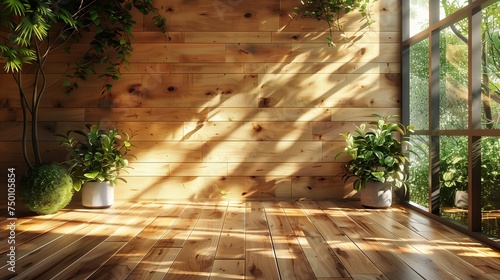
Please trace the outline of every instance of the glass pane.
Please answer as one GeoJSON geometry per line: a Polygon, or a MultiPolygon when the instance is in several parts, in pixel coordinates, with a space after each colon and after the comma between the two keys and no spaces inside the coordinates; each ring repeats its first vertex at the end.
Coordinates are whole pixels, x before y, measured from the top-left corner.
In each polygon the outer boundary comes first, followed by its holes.
{"type": "Polygon", "coordinates": [[[428,208],[429,196],[429,151],[428,136],[412,135],[411,134],[410,139],[414,153],[409,155],[410,163],[411,180],[408,186],[409,187],[410,201],[424,207],[428,208]]]}
{"type": "Polygon", "coordinates": [[[429,41],[430,40],[426,39],[410,47],[410,63],[409,67],[410,75],[410,124],[414,126],[416,130],[425,130],[429,129],[429,123],[428,121],[429,111],[429,41]]]}
{"type": "Polygon", "coordinates": [[[416,34],[425,29],[429,26],[429,0],[410,0],[410,37],[416,34]]]}
{"type": "Polygon", "coordinates": [[[500,6],[500,2],[496,2],[482,12],[482,59],[482,80],[483,84],[482,105],[482,127],[486,129],[500,129],[500,60],[497,58],[500,58],[500,19],[499,14],[500,6]]]}
{"type": "Polygon", "coordinates": [[[441,210],[442,215],[467,225],[468,215],[467,206],[468,208],[468,197],[467,193],[468,185],[468,150],[467,137],[463,136],[444,136],[440,138],[440,188],[441,210]]]}
{"type": "Polygon", "coordinates": [[[466,40],[467,36],[467,31],[462,28],[464,21],[466,27],[467,19],[453,25],[453,28],[449,27],[440,32],[440,124],[440,128],[446,130],[454,130],[467,129],[468,125],[468,48],[466,40]]]}
{"type": "Polygon", "coordinates": [[[448,16],[467,5],[469,0],[441,0],[440,3],[440,19],[442,19],[448,16]]]}
{"type": "Polygon", "coordinates": [[[482,186],[481,195],[482,223],[483,233],[496,238],[500,238],[500,227],[499,223],[500,217],[500,157],[498,157],[498,152],[500,148],[500,137],[483,137],[481,143],[481,178],[482,186]]]}

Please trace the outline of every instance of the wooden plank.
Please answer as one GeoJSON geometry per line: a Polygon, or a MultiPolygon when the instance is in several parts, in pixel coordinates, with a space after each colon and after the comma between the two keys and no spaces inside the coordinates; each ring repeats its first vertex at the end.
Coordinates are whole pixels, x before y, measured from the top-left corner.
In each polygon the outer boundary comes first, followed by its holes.
{"type": "Polygon", "coordinates": [[[304,279],[317,279],[311,266],[313,265],[308,260],[297,239],[295,236],[277,235],[273,234],[272,239],[280,274],[281,279],[295,279],[299,280],[304,279]]]}
{"type": "Polygon", "coordinates": [[[321,236],[314,225],[300,208],[296,202],[285,202],[280,203],[282,208],[286,215],[296,236],[302,236],[319,237],[321,236]]]}
{"type": "Polygon", "coordinates": [[[353,278],[358,279],[358,278],[377,279],[388,279],[358,247],[358,244],[353,243],[349,237],[339,234],[333,234],[328,230],[323,230],[321,233],[323,237],[330,246],[345,268],[353,278]]]}
{"type": "MultiPolygon", "coordinates": [[[[163,279],[163,278],[176,257],[179,254],[180,248],[159,247],[166,244],[166,243],[159,244],[157,240],[155,245],[141,261],[132,271],[128,277],[131,279],[163,279]]],[[[159,225],[169,230],[162,230],[162,236],[155,239],[162,239],[169,231],[172,226],[176,223],[178,219],[177,217],[185,208],[170,206],[168,210],[161,214],[161,219],[159,225]]]]}
{"type": "Polygon", "coordinates": [[[400,108],[374,108],[368,111],[364,108],[333,108],[332,111],[332,121],[342,121],[359,123],[364,122],[374,121],[376,118],[371,115],[376,114],[382,115],[393,116],[398,115],[399,117],[401,112],[400,108]]]}
{"type": "MultiPolygon", "coordinates": [[[[70,230],[71,226],[68,227],[69,223],[75,226],[76,220],[81,213],[63,210],[55,214],[42,216],[33,217],[31,212],[29,218],[24,222],[17,224],[16,222],[16,248],[18,251],[17,257],[19,258],[36,249],[37,248],[32,246],[42,246],[47,244],[61,236],[61,233],[54,233],[50,231],[62,227],[67,229],[65,230],[70,230]],[[41,238],[41,244],[32,244],[29,242],[38,238],[41,238]],[[26,247],[31,247],[26,250],[23,249],[26,247]]],[[[3,266],[6,262],[7,257],[5,254],[10,246],[6,241],[2,244],[0,244],[0,250],[1,254],[0,258],[3,266]]]]}
{"type": "Polygon", "coordinates": [[[249,141],[229,141],[219,142],[213,141],[204,144],[203,151],[205,155],[203,162],[245,162],[249,163],[254,162],[317,162],[321,161],[321,143],[317,141],[283,142],[267,141],[247,142],[249,141]]]}
{"type": "MultiPolygon", "coordinates": [[[[361,14],[357,12],[353,12],[347,15],[343,15],[340,19],[345,31],[350,32],[357,32],[361,33],[365,31],[390,32],[400,30],[401,6],[401,2],[396,0],[383,0],[372,2],[371,11],[374,11],[373,19],[377,22],[369,27],[366,26],[366,22],[363,20],[361,14]]],[[[281,3],[280,26],[286,31],[312,31],[325,30],[327,33],[328,24],[319,25],[316,19],[298,17],[294,20],[290,21],[290,15],[294,15],[294,7],[301,6],[300,3],[292,1],[283,1],[281,3]]]]}
{"type": "Polygon", "coordinates": [[[312,163],[302,162],[304,163],[296,162],[280,162],[280,164],[263,162],[259,163],[230,163],[228,165],[228,172],[236,176],[309,176],[332,176],[332,174],[338,174],[341,169],[341,163],[312,163]]]}
{"type": "MultiPolygon", "coordinates": [[[[425,244],[428,242],[422,237],[401,225],[379,213],[379,211],[371,211],[369,217],[371,220],[377,224],[375,227],[366,227],[365,229],[378,232],[377,237],[387,238],[386,245],[391,252],[397,253],[397,256],[407,264],[425,279],[439,278],[440,279],[450,279],[463,278],[463,273],[466,271],[475,277],[481,278],[480,274],[472,269],[467,265],[464,270],[451,269],[451,260],[445,260],[440,256],[441,252],[434,254],[424,253],[425,244]]],[[[355,227],[356,224],[351,220],[352,227],[348,227],[340,228],[352,239],[356,239],[363,238],[366,234],[365,230],[361,231],[355,227]]],[[[334,223],[338,223],[339,219],[335,219],[334,223]]],[[[325,210],[328,213],[333,210],[325,210]]],[[[320,203],[323,209],[323,204],[320,203]]]]}
{"type": "MultiPolygon", "coordinates": [[[[396,63],[400,62],[400,43],[383,43],[375,44],[361,43],[349,44],[351,43],[338,44],[336,48],[333,49],[326,44],[316,44],[297,44],[293,46],[293,53],[287,59],[287,61],[302,62],[345,62],[343,63],[355,62],[359,63],[361,62],[396,63]]],[[[265,61],[252,61],[255,62],[267,62],[265,61]]]]}
{"type": "MultiPolygon", "coordinates": [[[[22,132],[23,126],[22,122],[2,122],[0,125],[0,130],[6,130],[0,137],[0,141],[10,142],[15,141],[21,143],[22,137],[22,132]]],[[[38,131],[39,141],[60,141],[61,139],[54,136],[56,132],[55,130],[56,122],[38,122],[38,131]]],[[[27,139],[31,142],[31,132],[27,132],[27,139]]],[[[23,151],[19,148],[18,152],[19,154],[23,151]]],[[[29,126],[32,122],[28,122],[29,126]]],[[[22,159],[21,155],[18,159],[22,159]]]]}
{"type": "Polygon", "coordinates": [[[313,108],[322,107],[331,107],[329,100],[335,98],[336,94],[329,94],[332,92],[337,92],[350,87],[349,82],[352,78],[347,75],[359,75],[357,74],[317,74],[313,75],[309,74],[291,74],[286,73],[270,75],[259,77],[259,83],[261,88],[259,98],[266,98],[266,105],[269,107],[286,107],[284,108],[305,107],[313,108]]]}
{"type": "MultiPolygon", "coordinates": [[[[114,217],[106,221],[107,224],[101,232],[103,236],[109,236],[103,242],[94,244],[88,243],[86,246],[93,249],[86,251],[81,249],[82,243],[77,242],[71,245],[72,250],[79,252],[77,253],[72,253],[71,258],[63,260],[50,271],[52,273],[58,273],[55,279],[68,279],[70,278],[85,279],[97,270],[127,244],[139,230],[143,229],[143,225],[152,220],[144,217],[148,207],[141,206],[145,208],[143,212],[140,208],[135,207],[123,214],[133,216],[127,219],[124,223],[119,224],[119,217],[114,217]],[[137,229],[135,227],[137,223],[137,229]]],[[[148,209],[154,213],[161,213],[162,209],[156,209],[153,207],[148,209]]],[[[92,240],[88,242],[94,242],[91,236],[86,236],[81,240],[88,239],[92,240]]]]}
{"type": "Polygon", "coordinates": [[[138,43],[134,45],[134,54],[129,59],[130,62],[151,62],[155,63],[164,62],[225,62],[225,48],[223,44],[215,44],[211,43],[207,44],[173,44],[169,43],[159,44],[142,44],[138,43]]]}
{"type": "Polygon", "coordinates": [[[310,122],[273,122],[265,121],[247,122],[225,121],[219,121],[215,122],[184,122],[184,140],[224,141],[267,141],[271,140],[280,141],[284,141],[313,140],[314,138],[312,131],[313,124],[310,122]]]}
{"type": "Polygon", "coordinates": [[[326,198],[335,199],[339,199],[352,197],[357,193],[353,189],[351,182],[345,183],[340,174],[333,173],[330,175],[335,177],[318,176],[308,177],[300,176],[292,178],[292,196],[295,198],[314,199],[318,199],[322,200],[326,198]]]}
{"type": "Polygon", "coordinates": [[[264,201],[263,204],[265,211],[267,221],[272,237],[279,236],[295,236],[294,231],[292,227],[289,222],[284,210],[280,206],[279,202],[273,201],[264,201]]]}
{"type": "MultiPolygon", "coordinates": [[[[131,226],[137,227],[139,232],[122,248],[91,275],[91,278],[96,279],[122,279],[126,278],[152,248],[160,237],[166,232],[173,220],[171,217],[158,217],[165,209],[160,208],[158,209],[151,209],[151,212],[145,213],[148,217],[143,224],[135,224],[131,226]]],[[[134,230],[128,231],[133,235],[134,230]]]]}
{"type": "MultiPolygon", "coordinates": [[[[361,124],[356,122],[342,121],[338,121],[334,119],[330,122],[314,122],[313,133],[314,135],[319,138],[326,141],[328,140],[333,141],[340,141],[334,143],[344,144],[345,146],[345,142],[343,143],[343,139],[340,134],[343,133],[352,132],[356,129],[356,125],[361,124]]],[[[373,111],[370,108],[369,112],[379,113],[392,112],[386,108],[378,110],[374,108],[373,111]]],[[[338,108],[332,108],[332,112],[336,112],[334,111],[338,108]]],[[[366,108],[362,110],[368,111],[366,108]]]]}
{"type": "Polygon", "coordinates": [[[340,261],[334,252],[320,236],[299,236],[298,240],[315,274],[317,278],[324,277],[349,277],[349,273],[340,261]]]}
{"type": "Polygon", "coordinates": [[[170,176],[192,176],[194,175],[199,176],[228,176],[227,167],[227,163],[220,163],[216,162],[212,163],[208,162],[201,163],[170,163],[170,176]]]}
{"type": "Polygon", "coordinates": [[[259,78],[259,84],[261,85],[260,98],[266,98],[266,107],[284,107],[288,108],[301,107],[338,107],[342,108],[349,107],[355,107],[398,108],[399,96],[399,83],[397,80],[400,74],[317,74],[313,75],[307,74],[279,74],[275,75],[269,75],[264,78],[259,78]],[[345,91],[343,95],[333,94],[340,91],[345,91]],[[379,95],[380,91],[387,92],[383,95],[379,95]]]}
{"type": "Polygon", "coordinates": [[[240,43],[236,44],[226,44],[226,61],[229,62],[282,62],[284,57],[285,58],[289,57],[292,52],[292,44],[257,44],[240,43]]]}
{"type": "Polygon", "coordinates": [[[169,121],[173,122],[184,121],[195,121],[206,120],[207,116],[207,111],[203,109],[193,108],[85,108],[85,121],[90,122],[110,121],[127,122],[134,122],[138,121],[151,122],[160,122],[169,121]]]}
{"type": "Polygon", "coordinates": [[[18,108],[0,108],[0,121],[3,122],[13,122],[17,120],[17,118],[18,112],[17,114],[18,108]]]}
{"type": "Polygon", "coordinates": [[[196,176],[196,174],[190,174],[194,177],[180,176],[176,177],[172,176],[168,177],[146,177],[126,176],[128,183],[119,185],[125,189],[121,192],[114,195],[116,200],[150,200],[169,201],[179,199],[187,199],[193,201],[205,201],[209,199],[234,200],[253,198],[267,198],[272,199],[277,197],[286,198],[291,198],[291,184],[289,178],[277,176],[256,176],[208,177],[196,176]]]}
{"type": "MultiPolygon", "coordinates": [[[[400,42],[400,32],[376,32],[372,31],[362,32],[346,32],[334,31],[331,37],[334,44],[341,43],[351,42],[349,43],[360,42],[371,43],[373,42],[396,43],[400,42]]],[[[319,43],[323,44],[326,43],[325,32],[302,32],[298,31],[296,32],[272,32],[272,40],[276,43],[319,43]]]]}
{"type": "MultiPolygon", "coordinates": [[[[208,116],[208,121],[251,121],[255,122],[260,121],[274,121],[278,120],[285,121],[326,121],[331,120],[330,109],[326,108],[252,108],[221,108],[223,109],[211,110],[208,116]]],[[[265,107],[265,100],[261,100],[262,104],[265,107]]]]}
{"type": "Polygon", "coordinates": [[[174,73],[225,73],[229,74],[229,73],[233,74],[240,73],[248,73],[248,71],[244,71],[244,63],[230,63],[224,62],[216,63],[212,62],[210,63],[176,63],[171,66],[171,72],[174,73]]]}
{"type": "Polygon", "coordinates": [[[234,272],[241,272],[241,275],[244,275],[245,239],[245,205],[243,204],[229,203],[225,216],[221,234],[215,257],[216,263],[214,261],[214,266],[211,274],[211,278],[216,278],[221,276],[214,277],[214,272],[220,273],[225,272],[229,273],[234,272]],[[232,262],[228,262],[228,264],[233,264],[234,267],[222,265],[227,260],[233,260],[232,262]]]}
{"type": "Polygon", "coordinates": [[[328,242],[331,238],[335,236],[344,236],[344,233],[331,221],[331,217],[324,212],[317,206],[315,202],[311,201],[299,201],[296,206],[300,206],[300,209],[306,214],[308,218],[318,231],[328,242]]]}
{"type": "MultiPolygon", "coordinates": [[[[143,162],[148,162],[152,163],[157,162],[184,162],[187,158],[191,162],[202,162],[202,144],[194,142],[176,142],[178,141],[146,142],[140,141],[134,143],[135,146],[133,152],[136,156],[141,156],[136,161],[143,162]]],[[[131,164],[136,160],[130,160],[131,164]]]]}
{"type": "Polygon", "coordinates": [[[326,242],[323,238],[313,222],[309,218],[306,213],[302,210],[296,202],[280,202],[288,218],[300,245],[313,270],[316,277],[348,277],[349,274],[333,251],[333,250],[325,246],[326,242]]]}
{"type": "Polygon", "coordinates": [[[245,225],[246,231],[245,246],[246,250],[245,279],[279,279],[278,273],[278,269],[271,241],[269,228],[263,208],[262,202],[255,201],[253,202],[247,202],[246,205],[245,225]]]}
{"type": "Polygon", "coordinates": [[[382,212],[387,216],[424,237],[430,242],[428,248],[432,248],[434,243],[438,243],[440,248],[445,252],[449,252],[470,264],[474,267],[479,269],[488,276],[497,277],[500,275],[500,253],[491,250],[487,253],[475,249],[479,247],[479,243],[471,238],[442,224],[432,223],[422,215],[418,213],[409,213],[404,209],[395,209],[391,211],[382,212]]]}
{"type": "MultiPolygon", "coordinates": [[[[168,20],[168,31],[211,31],[215,30],[228,31],[243,31],[247,32],[258,31],[273,31],[278,29],[279,19],[278,14],[279,8],[279,2],[273,1],[257,2],[235,1],[205,2],[200,2],[197,6],[196,11],[186,2],[180,0],[170,1],[169,7],[166,11],[162,11],[168,20]]],[[[151,19],[145,18],[145,27],[148,31],[154,29],[154,24],[151,19]]]]}
{"type": "Polygon", "coordinates": [[[272,43],[271,32],[209,32],[205,31],[203,32],[185,32],[185,42],[188,43],[262,43],[272,43]]]}
{"type": "Polygon", "coordinates": [[[381,63],[369,62],[353,62],[349,63],[331,62],[325,63],[317,62],[313,63],[309,62],[287,62],[283,63],[244,63],[244,73],[273,74],[293,73],[300,74],[313,74],[317,73],[322,74],[365,74],[396,73],[400,73],[400,63],[390,62],[381,63]]]}
{"type": "Polygon", "coordinates": [[[215,260],[210,275],[209,280],[217,280],[234,279],[238,279],[242,280],[245,279],[245,260],[238,260],[215,260]]]}
{"type": "Polygon", "coordinates": [[[84,250],[68,255],[66,250],[73,252],[78,248],[92,248],[104,241],[120,227],[113,224],[109,225],[103,224],[107,221],[113,221],[113,217],[117,220],[119,216],[114,215],[112,210],[106,209],[97,215],[93,215],[86,223],[81,223],[82,227],[75,227],[75,231],[69,231],[69,234],[59,233],[62,236],[55,241],[47,244],[39,249],[34,249],[16,262],[16,271],[20,271],[19,279],[31,279],[41,277],[48,277],[53,276],[58,273],[86,253],[84,250]]]}
{"type": "Polygon", "coordinates": [[[124,246],[126,245],[126,242],[109,241],[104,241],[99,245],[92,249],[86,254],[76,262],[69,265],[62,271],[56,275],[53,279],[58,279],[62,280],[69,279],[87,279],[88,275],[95,271],[100,265],[108,260],[112,256],[117,252],[124,246]]]}
{"type": "MultiPolygon", "coordinates": [[[[40,122],[59,121],[61,120],[73,122],[84,121],[84,112],[85,112],[83,108],[40,108],[38,113],[39,118],[38,119],[40,122]]],[[[17,120],[22,122],[22,111],[18,109],[17,114],[17,120]]]]}
{"type": "Polygon", "coordinates": [[[128,166],[132,169],[127,169],[127,173],[123,172],[124,175],[128,176],[147,177],[170,176],[171,166],[169,163],[165,163],[157,162],[159,163],[141,162],[133,162],[128,166]]]}
{"type": "Polygon", "coordinates": [[[199,220],[196,224],[186,242],[168,271],[165,279],[206,279],[212,269],[216,251],[222,228],[224,215],[227,209],[227,203],[209,203],[203,210],[199,220]]]}
{"type": "MultiPolygon", "coordinates": [[[[371,262],[377,266],[384,275],[390,279],[396,278],[409,279],[421,279],[422,277],[414,270],[410,267],[401,259],[396,251],[390,249],[394,247],[386,247],[386,242],[377,242],[376,236],[381,236],[373,230],[380,230],[385,231],[385,229],[373,227],[369,222],[367,225],[368,215],[363,215],[363,213],[355,213],[347,215],[343,210],[339,209],[341,211],[335,210],[330,210],[330,214],[336,213],[335,217],[331,217],[332,221],[344,220],[346,218],[351,217],[360,227],[356,232],[364,232],[366,233],[358,238],[355,238],[353,232],[356,228],[346,227],[344,232],[352,239],[351,243],[356,245],[371,262]]],[[[325,209],[333,204],[324,203],[320,203],[321,207],[325,209]]],[[[393,236],[392,239],[388,238],[388,240],[396,240],[393,236]]]]}
{"type": "MultiPolygon", "coordinates": [[[[122,132],[125,132],[131,135],[134,134],[133,141],[157,141],[180,140],[183,136],[183,128],[181,122],[149,122],[145,121],[131,122],[119,122],[115,121],[102,119],[99,122],[100,128],[104,130],[111,129],[117,129],[122,132]]],[[[64,132],[70,130],[83,130],[88,122],[83,121],[81,122],[64,122],[60,121],[55,124],[54,132],[64,132]]],[[[52,137],[51,141],[55,139],[60,140],[61,138],[52,137]]]]}
{"type": "Polygon", "coordinates": [[[178,219],[173,223],[167,231],[155,245],[155,248],[182,248],[196,223],[202,213],[202,211],[204,204],[202,203],[186,203],[184,208],[182,212],[178,215],[178,219]]]}
{"type": "Polygon", "coordinates": [[[128,277],[130,279],[157,279],[159,280],[164,279],[167,273],[181,249],[182,248],[165,248],[153,247],[149,252],[142,260],[139,264],[131,273],[128,277]]]}
{"type": "Polygon", "coordinates": [[[233,107],[238,106],[245,107],[249,106],[254,108],[257,104],[257,96],[258,92],[257,75],[253,74],[207,73],[195,74],[159,74],[149,73],[142,76],[142,81],[136,84],[129,83],[129,89],[127,93],[117,96],[113,95],[111,103],[114,107],[137,107],[152,108],[159,107],[163,108],[174,107],[188,108],[211,107],[233,107]]]}
{"type": "Polygon", "coordinates": [[[1,274],[0,279],[34,279],[89,279],[100,278],[96,271],[117,271],[117,279],[161,279],[169,277],[187,279],[240,279],[251,278],[290,279],[468,279],[466,274],[475,279],[498,279],[498,253],[478,242],[413,211],[399,207],[382,210],[361,209],[358,201],[339,201],[280,201],[214,202],[195,203],[184,201],[173,201],[166,203],[125,203],[109,209],[70,209],[75,215],[28,216],[19,218],[19,227],[29,235],[38,235],[33,239],[18,246],[33,249],[29,254],[17,260],[16,268],[19,274],[1,274]],[[193,267],[207,267],[203,272],[192,272],[185,268],[182,277],[168,270],[176,261],[181,262],[187,260],[193,267]],[[239,234],[228,242],[223,241],[224,233],[239,234]],[[117,262],[116,266],[110,265],[117,258],[129,261],[117,262]],[[188,259],[197,259],[187,253],[199,254],[197,262],[188,259]],[[53,227],[54,218],[63,224],[53,227]],[[50,242],[48,235],[58,238],[50,242]],[[40,236],[37,228],[46,232],[40,236]],[[119,267],[127,262],[127,269],[119,267]],[[131,272],[125,276],[124,270],[131,272]]]}

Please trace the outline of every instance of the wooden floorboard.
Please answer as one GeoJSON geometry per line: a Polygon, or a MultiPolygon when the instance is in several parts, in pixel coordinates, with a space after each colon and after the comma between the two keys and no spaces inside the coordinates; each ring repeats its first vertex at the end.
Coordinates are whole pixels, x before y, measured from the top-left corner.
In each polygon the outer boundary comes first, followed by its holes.
{"type": "Polygon", "coordinates": [[[285,280],[334,279],[500,279],[500,253],[467,236],[414,211],[398,206],[387,209],[364,209],[355,201],[313,201],[171,202],[118,203],[109,209],[86,209],[77,206],[65,209],[54,215],[40,216],[19,213],[16,221],[15,272],[9,271],[8,254],[11,249],[5,238],[10,234],[7,222],[2,221],[0,252],[0,279],[210,279],[281,279],[285,280]]]}

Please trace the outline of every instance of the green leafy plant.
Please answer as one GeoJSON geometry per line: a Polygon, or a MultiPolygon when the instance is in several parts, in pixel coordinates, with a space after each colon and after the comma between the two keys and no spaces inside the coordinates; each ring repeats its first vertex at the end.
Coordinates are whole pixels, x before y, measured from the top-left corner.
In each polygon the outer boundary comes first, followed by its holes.
{"type": "Polygon", "coordinates": [[[346,153],[352,157],[345,165],[345,173],[342,178],[346,181],[352,177],[356,178],[353,183],[354,189],[359,190],[365,188],[367,181],[384,182],[388,182],[397,187],[401,187],[406,186],[407,175],[406,166],[409,162],[405,153],[410,152],[409,147],[410,143],[403,139],[408,133],[413,131],[413,126],[405,126],[399,122],[393,122],[389,120],[396,116],[384,116],[373,114],[372,116],[377,117],[378,121],[368,122],[369,126],[362,124],[356,127],[355,135],[349,133],[341,134],[345,140],[346,144],[345,150],[338,154],[346,153]]]}
{"type": "Polygon", "coordinates": [[[86,80],[89,75],[96,74],[95,66],[104,65],[104,73],[99,75],[103,80],[103,92],[111,90],[113,82],[120,78],[120,68],[128,63],[127,58],[131,55],[132,47],[132,27],[135,23],[132,14],[137,11],[143,14],[152,14],[156,25],[161,31],[165,33],[165,20],[154,6],[151,0],[63,0],[59,1],[49,0],[6,0],[0,2],[0,61],[5,63],[3,68],[6,72],[11,73],[18,88],[23,115],[23,152],[24,160],[29,168],[42,164],[38,142],[38,109],[45,93],[50,84],[46,74],[46,62],[54,51],[63,50],[70,53],[74,42],[79,42],[84,34],[90,35],[92,39],[82,57],[69,67],[65,77],[61,76],[62,85],[66,86],[67,94],[78,88],[78,81],[86,80]],[[34,156],[34,165],[29,157],[27,142],[28,129],[31,125],[31,145],[34,156]]]}
{"type": "MultiPolygon", "coordinates": [[[[440,184],[441,188],[440,193],[441,202],[444,207],[450,207],[454,206],[454,196],[457,190],[468,191],[468,182],[469,184],[467,153],[468,153],[467,138],[463,137],[444,137],[441,142],[440,179],[440,184]]],[[[497,152],[500,147],[500,140],[496,137],[485,137],[481,139],[481,204],[483,210],[500,209],[500,195],[498,186],[500,182],[500,171],[497,170],[500,165],[500,159],[498,159],[497,152]]],[[[472,152],[477,154],[477,151],[472,152]]]]}
{"type": "Polygon", "coordinates": [[[70,148],[73,153],[72,159],[68,161],[69,171],[73,180],[74,190],[79,191],[85,182],[100,182],[109,181],[116,185],[119,179],[126,182],[125,178],[120,177],[120,172],[130,168],[127,157],[135,157],[128,153],[133,146],[131,140],[133,136],[124,132],[120,134],[117,129],[112,129],[107,132],[99,128],[99,124],[91,125],[87,123],[85,131],[79,130],[70,130],[65,133],[59,133],[58,136],[65,138],[60,143],[61,146],[70,148]],[[74,134],[80,138],[71,137],[74,134]]]}
{"type": "Polygon", "coordinates": [[[300,14],[304,17],[317,19],[319,21],[324,21],[328,24],[330,36],[327,36],[327,41],[330,46],[336,46],[333,42],[333,30],[343,31],[343,26],[340,20],[342,16],[357,10],[362,15],[368,26],[374,23],[374,21],[371,16],[370,8],[372,3],[378,0],[301,0],[302,7],[294,7],[295,13],[292,17],[293,18],[300,14]]]}
{"type": "Polygon", "coordinates": [[[73,194],[73,187],[72,180],[66,169],[56,163],[46,163],[40,165],[36,168],[32,169],[25,173],[20,182],[19,195],[28,209],[38,214],[44,215],[53,214],[68,205],[72,198],[73,194]]]}

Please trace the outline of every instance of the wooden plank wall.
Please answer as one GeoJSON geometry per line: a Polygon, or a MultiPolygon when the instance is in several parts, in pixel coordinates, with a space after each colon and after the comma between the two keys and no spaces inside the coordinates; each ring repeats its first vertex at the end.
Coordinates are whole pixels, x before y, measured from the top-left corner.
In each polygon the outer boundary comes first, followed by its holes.
{"type": "MultiPolygon", "coordinates": [[[[133,169],[126,177],[128,183],[119,185],[116,192],[117,199],[132,200],[185,198],[194,200],[213,199],[286,198],[342,198],[354,195],[352,187],[340,180],[341,162],[346,158],[334,159],[344,144],[338,134],[353,129],[353,123],[368,120],[371,113],[400,114],[400,0],[380,0],[372,7],[376,23],[370,28],[364,26],[359,14],[342,17],[346,36],[337,31],[334,35],[335,48],[328,47],[326,41],[326,25],[311,19],[298,19],[291,21],[289,15],[301,1],[277,0],[217,0],[211,1],[155,0],[168,20],[170,42],[156,32],[150,19],[139,17],[135,32],[134,49],[130,65],[109,95],[99,95],[101,81],[95,80],[81,84],[78,91],[67,97],[58,85],[65,67],[84,46],[78,46],[72,56],[64,53],[52,55],[48,69],[49,75],[55,82],[42,102],[40,127],[42,151],[45,161],[65,161],[69,152],[59,147],[54,132],[83,128],[84,124],[98,122],[105,128],[115,127],[136,133],[134,154],[138,157],[132,163],[133,169]]],[[[0,76],[1,89],[0,104],[0,167],[16,167],[19,179],[24,169],[20,145],[22,120],[17,90],[10,76],[2,72],[0,76]]]]}

